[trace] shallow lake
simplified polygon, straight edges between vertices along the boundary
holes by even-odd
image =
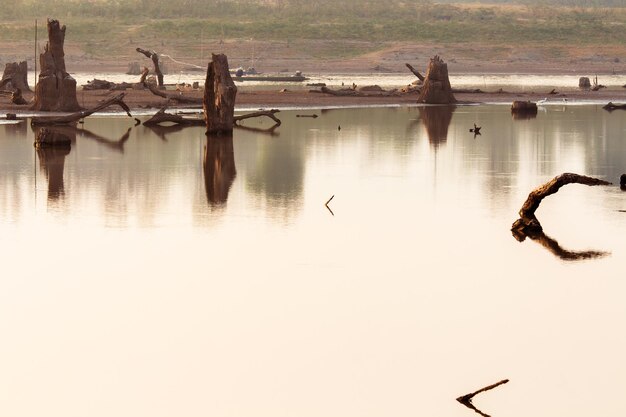
[[[626,169],[626,112],[605,112],[600,106],[550,106],[543,107],[535,119],[513,119],[507,106],[418,107],[287,111],[278,113],[283,122],[273,133],[254,131],[269,125],[253,118],[231,138],[207,139],[202,128],[150,129],[123,118],[88,118],[72,139],[71,149],[34,149],[35,132],[27,125],[0,125],[0,335],[0,416],[312,416],[370,417],[395,416],[468,417],[476,415],[454,399],[507,377],[510,383],[474,397],[474,405],[491,416],[626,416],[626,331],[626,195],[617,185],[597,187],[570,184],[543,201],[537,213],[546,234],[519,243],[509,230],[530,190],[565,171],[591,175],[617,183]],[[482,127],[480,137],[468,132],[474,123]]]

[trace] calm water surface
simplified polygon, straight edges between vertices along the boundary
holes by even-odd
[[[557,174],[570,171],[617,181],[626,170],[625,113],[608,113],[595,106],[549,106],[534,119],[513,120],[506,105],[455,108],[389,108],[316,111],[318,119],[295,117],[308,111],[279,113],[284,124],[270,134],[237,129],[232,139],[207,140],[201,128],[151,130],[134,124],[127,118],[88,118],[68,150],[35,151],[33,130],[26,125],[0,125],[0,247],[2,258],[0,289],[0,416],[225,416],[371,417],[394,416],[467,417],[476,415],[453,399],[507,377],[512,382],[473,399],[478,408],[493,416],[625,416],[626,336],[626,212],[626,195],[617,187],[570,185],[545,200],[537,213],[546,233],[541,239],[516,241],[509,229],[529,191]],[[602,253],[596,259],[572,260],[590,249]],[[476,139],[468,130],[474,122],[483,128]],[[263,128],[262,121],[252,120],[247,127]]]

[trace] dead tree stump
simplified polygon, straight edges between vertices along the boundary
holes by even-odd
[[[431,58],[429,64],[423,83],[422,89],[418,98],[418,103],[435,104],[452,104],[457,102],[453,94],[449,79],[447,64],[438,56]]]
[[[35,93],[35,100],[32,109],[38,111],[51,111],[74,112],[80,110],[76,94],[76,80],[68,74],[65,66],[63,45],[64,45],[66,26],[60,26],[58,21],[49,19],[47,23],[48,33],[48,43],[46,44],[45,51],[40,56],[41,72],[39,75]]]
[[[207,134],[231,134],[233,130],[234,120],[234,109],[237,89],[230,75],[227,58],[225,54],[212,54],[212,61],[208,64],[203,101],[204,116],[207,128]]]
[[[14,89],[18,89],[24,92],[31,92],[31,88],[30,90],[27,79],[27,74],[28,70],[26,60],[19,63],[15,62],[6,64],[2,78],[2,81],[9,79],[10,80],[6,85]]]

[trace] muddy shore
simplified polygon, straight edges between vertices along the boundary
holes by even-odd
[[[236,110],[245,110],[265,108],[287,109],[292,108],[310,108],[382,106],[396,105],[401,106],[417,105],[417,93],[403,93],[393,96],[373,96],[365,97],[335,96],[312,91],[244,90],[238,93]],[[514,92],[455,93],[455,96],[460,103],[511,103],[516,100],[526,100],[537,101],[545,99],[551,104],[563,104],[584,102],[597,103],[626,103],[626,88],[606,88],[599,91],[572,90],[550,95],[547,91],[527,92]],[[132,110],[149,113],[166,105],[170,108],[201,108],[201,105],[182,105],[172,99],[169,103],[166,99],[154,95],[148,90],[127,89],[124,100]],[[79,104],[85,108],[91,108],[119,93],[119,91],[98,90],[92,91],[81,91],[77,93]],[[18,106],[10,103],[8,98],[0,96],[0,114],[12,113],[29,114],[29,105]],[[184,92],[185,96],[201,98],[203,93],[199,90]],[[27,101],[32,100],[32,93],[27,93],[23,95]],[[176,91],[168,91],[169,94],[176,94]],[[114,106],[110,111],[119,111]]]

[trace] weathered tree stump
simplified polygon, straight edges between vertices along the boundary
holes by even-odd
[[[34,103],[32,109],[38,111],[51,111],[74,112],[80,110],[76,95],[76,81],[67,73],[64,58],[64,52],[63,48],[65,36],[66,26],[61,27],[58,21],[48,19],[47,27],[49,39],[44,52],[40,56],[41,71],[36,88]]]
[[[228,61],[226,55],[222,54],[212,54],[212,61],[208,64],[203,103],[204,115],[207,128],[207,134],[228,134],[232,133],[234,121],[234,109],[237,89],[229,73]]]
[[[160,88],[164,87],[164,78],[163,74],[159,65],[159,58],[158,54],[154,51],[150,51],[140,48],[136,48],[136,51],[144,55],[152,60],[154,67],[154,72],[157,76],[159,89]]]
[[[429,64],[423,83],[422,88],[417,102],[429,104],[455,104],[457,101],[453,94],[449,79],[447,64],[438,56],[431,58]]]
[[[584,89],[590,89],[591,87],[591,83],[589,78],[587,77],[580,77],[579,80],[579,88]]]
[[[27,75],[28,70],[26,60],[19,63],[15,62],[6,64],[2,78],[2,81],[6,80],[10,80],[6,85],[11,88],[15,89],[19,89],[23,92],[32,92],[28,84]]]

